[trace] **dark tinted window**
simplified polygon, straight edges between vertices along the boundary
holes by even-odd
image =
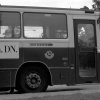
[[[20,14],[15,12],[0,12],[0,38],[19,38],[20,36]]]
[[[67,31],[66,27],[67,29],[66,22],[66,15],[62,14],[47,14],[37,13],[39,14],[35,13],[24,13],[24,36],[27,38],[37,38],[52,39],[63,39],[67,38]]]

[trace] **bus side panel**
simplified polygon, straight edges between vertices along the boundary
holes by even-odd
[[[14,87],[15,85],[16,74],[18,67],[20,67],[23,62],[23,50],[21,47],[19,50],[19,59],[0,59],[0,87],[10,87],[10,86]]]
[[[52,78],[52,82],[53,84],[57,84],[66,83],[67,80],[68,82],[68,70],[67,68],[69,64],[68,63],[68,48],[24,48],[24,62],[31,61],[36,61],[41,62],[47,65],[47,66],[51,73]]]
[[[16,69],[17,68],[22,64],[23,60],[23,49],[21,48],[19,48],[19,58],[15,59],[14,58],[10,58],[10,57],[6,59],[1,59],[0,57],[0,69]]]
[[[24,62],[31,61],[37,61],[44,62],[47,66],[51,68],[51,67],[54,68],[60,67],[60,68],[64,67],[64,68],[68,66],[68,49],[66,48],[24,48]]]
[[[68,70],[65,68],[58,68],[54,69],[56,68],[51,68],[50,71],[52,75],[52,83],[53,85],[66,84],[68,83]]]
[[[8,70],[0,70],[0,88],[4,88],[5,86],[5,88],[10,87],[10,71]]]
[[[76,70],[75,65],[75,48],[69,48],[69,78],[68,76],[69,79],[68,84],[71,85],[75,84],[76,83],[75,79],[76,80],[75,76],[76,78],[75,72],[75,68]]]
[[[100,24],[96,24],[96,29],[97,35],[96,33],[97,37],[97,77],[99,84],[100,82]]]
[[[76,78],[75,74],[76,72],[75,71],[76,69],[75,68],[76,64],[75,61],[76,63],[75,59],[76,61],[75,56],[75,44],[74,35],[74,31],[73,18],[74,15],[67,14],[67,20],[68,32],[69,46],[69,54],[68,52],[69,56],[68,54],[69,58],[69,73],[68,77],[69,81],[68,80],[68,85],[72,85],[76,83],[75,80],[76,80],[75,76]]]
[[[97,77],[98,75],[97,79],[98,77],[98,81],[100,84],[100,72],[99,74],[100,68],[100,53],[97,53]]]
[[[52,74],[53,78],[52,76],[53,84],[61,84],[74,85],[76,83],[75,79],[76,81],[75,76],[75,49],[73,48],[68,48],[68,66],[67,66],[64,68],[56,68],[58,69],[51,68],[50,70]]]

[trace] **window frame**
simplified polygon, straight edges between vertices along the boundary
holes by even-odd
[[[0,37],[0,39],[17,39],[21,38],[21,26],[22,28],[21,23],[21,13],[17,11],[0,11],[0,13],[18,13],[19,15],[19,20],[20,32],[20,36],[16,38],[12,37],[10,38]],[[1,24],[0,22],[0,26],[1,28]]]
[[[56,40],[60,39],[58,40],[62,39],[60,40],[68,39],[68,28],[67,15],[64,13],[54,13],[42,12],[23,12],[22,16],[23,22],[22,20],[23,24],[23,37],[26,39],[51,39],[49,40],[54,39],[58,39]],[[25,24],[24,19],[24,14],[28,14],[26,13],[33,14],[53,14],[60,15],[64,15],[66,19],[65,24],[66,22],[66,27],[65,25],[67,32],[66,33],[67,37],[65,38],[29,38],[25,37],[25,36],[24,32],[25,34],[24,29],[24,22]]]

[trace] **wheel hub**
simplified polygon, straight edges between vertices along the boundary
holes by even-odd
[[[35,88],[39,87],[41,83],[41,79],[39,75],[36,73],[30,73],[30,74],[26,76],[26,84],[31,88]]]

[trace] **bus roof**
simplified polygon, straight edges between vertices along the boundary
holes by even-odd
[[[34,9],[51,9],[64,10],[73,10],[77,11],[75,10],[80,11],[84,11],[86,9],[82,9],[80,8],[81,9],[71,8],[64,8],[52,7],[44,7],[32,6],[18,6],[6,5],[0,5],[0,8],[21,8]]]
[[[17,11],[21,12],[19,11],[23,12],[27,11],[26,12],[28,11],[39,10],[40,12],[46,10],[44,11],[48,10],[48,11],[52,10],[53,11],[54,10],[59,12],[59,11],[63,13],[64,12],[68,12],[72,14],[74,13],[75,14],[86,14],[84,13],[94,14],[95,13],[97,16],[98,14],[100,12],[96,11],[95,11],[91,9],[82,9],[84,8],[77,9],[67,8],[63,8],[49,7],[42,7],[28,6],[17,6],[5,5],[1,5],[0,7],[0,11],[4,10],[5,11]],[[97,14],[96,14],[96,13],[97,13]]]

